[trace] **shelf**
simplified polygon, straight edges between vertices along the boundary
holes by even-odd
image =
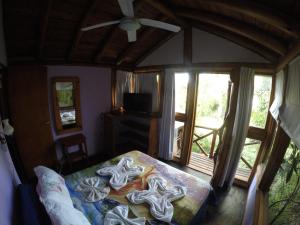
[[[148,149],[146,146],[141,145],[137,143],[134,143],[130,141],[129,141],[125,143],[118,143],[116,147],[118,152],[124,153],[132,150],[138,150],[142,152],[146,153]]]
[[[143,132],[148,132],[150,128],[150,126],[146,124],[140,123],[135,121],[129,120],[125,120],[127,121],[122,121],[121,124],[122,124],[129,128],[137,130]]]
[[[148,144],[148,137],[146,136],[144,136],[136,132],[132,131],[123,131],[125,132],[121,132],[120,135],[121,138],[127,138],[135,140],[146,144],[147,146]]]

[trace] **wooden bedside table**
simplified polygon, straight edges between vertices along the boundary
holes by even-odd
[[[88,153],[86,145],[86,139],[84,135],[82,134],[75,134],[77,135],[73,135],[61,138],[56,141],[62,146],[62,149],[63,155],[70,169],[72,169],[74,161],[75,162],[79,162],[77,161],[85,160],[87,164],[88,162]],[[78,146],[78,150],[71,152],[69,150],[70,147],[74,147],[72,146]]]

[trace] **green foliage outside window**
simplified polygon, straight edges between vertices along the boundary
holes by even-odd
[[[277,174],[270,189],[269,194],[269,225],[300,225],[300,151],[295,144],[291,143],[287,151],[280,169]]]

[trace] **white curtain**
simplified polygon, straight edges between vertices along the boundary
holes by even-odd
[[[254,79],[255,71],[250,68],[246,68],[242,67],[240,73],[240,79],[238,97],[236,114],[233,129],[231,146],[230,147],[228,160],[225,167],[224,173],[219,185],[221,187],[225,185],[226,186],[230,187],[233,183],[236,172],[241,155],[245,142],[249,126],[250,118],[252,109],[252,105],[254,88]]]
[[[1,176],[4,180],[4,174],[1,173],[9,172],[14,185],[16,186],[21,183],[19,177],[17,173],[10,155],[8,147],[6,143],[5,142],[5,135],[4,137],[1,115],[0,117],[0,131],[1,139],[4,138],[3,143],[0,143],[0,157],[2,162],[0,162],[1,166],[0,166],[2,170],[0,172],[0,178]],[[5,172],[4,170],[5,168]],[[1,182],[3,182],[2,180]]]
[[[285,81],[285,75],[283,70],[282,70],[276,74],[276,80],[275,93],[275,97],[273,102],[270,108],[270,112],[274,119],[277,120],[279,119],[279,115],[280,107],[282,106],[283,102],[284,91]]]
[[[285,98],[283,105],[280,109],[279,112],[280,125],[300,149],[300,56],[299,56],[289,64],[289,66]]]
[[[164,98],[164,102],[162,112],[162,116],[160,129],[159,148],[159,157],[167,160],[171,160],[172,159],[173,149],[174,131],[175,119],[175,80],[174,71],[171,69],[167,69],[165,72]]]
[[[128,93],[132,91],[130,88],[131,88],[131,82],[133,74],[131,72],[123,71],[117,71],[116,76],[116,80],[115,99],[115,107],[118,108],[122,106],[123,106],[123,95],[124,93]]]
[[[154,112],[158,112],[159,110],[159,101],[160,103],[159,95],[160,97],[159,90],[160,92],[159,85],[159,78],[158,73],[154,73],[140,74],[140,73],[134,75],[134,88],[136,93],[147,93],[152,94],[152,111]]]

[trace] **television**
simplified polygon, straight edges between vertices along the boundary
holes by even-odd
[[[123,100],[123,106],[126,112],[130,112],[147,113],[152,113],[152,94],[146,93],[124,93]]]

